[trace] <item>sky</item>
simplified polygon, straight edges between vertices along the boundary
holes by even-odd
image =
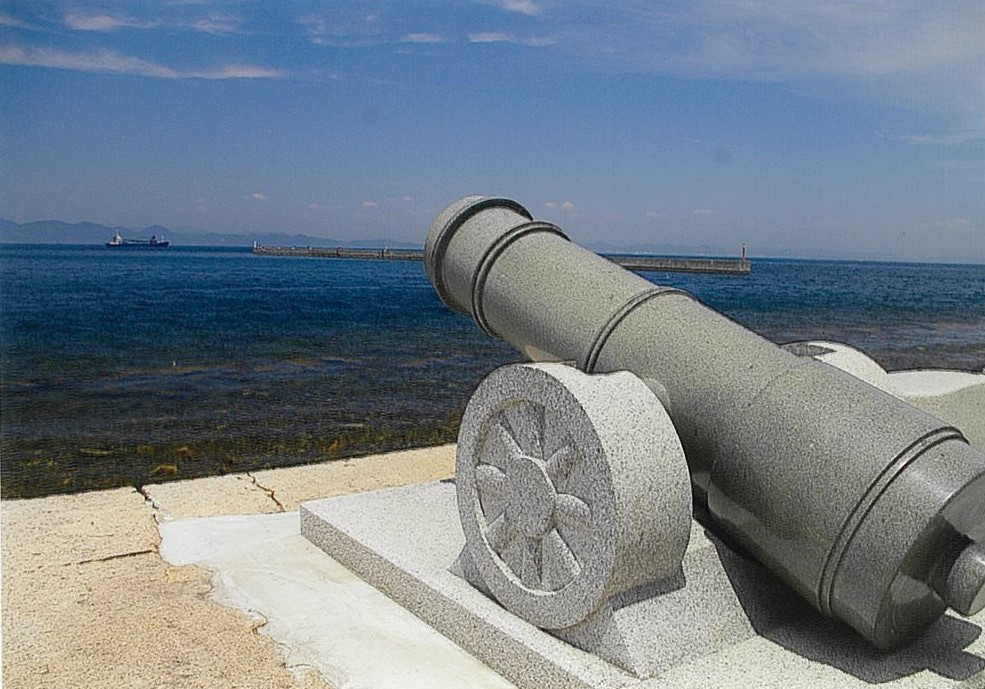
[[[636,1],[559,0],[275,2],[189,0],[108,2],[0,0],[0,216],[18,222],[51,219],[140,227],[155,224],[223,232],[295,232],[342,239],[379,238],[420,243],[439,210],[461,196],[478,193],[513,198],[581,243],[610,246],[669,245],[737,253],[744,242],[752,255],[985,262],[985,1],[781,0]]]

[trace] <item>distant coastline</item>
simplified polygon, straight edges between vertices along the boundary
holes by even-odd
[[[943,266],[983,266],[985,262],[961,260],[907,260],[888,258],[818,257],[811,256],[758,254],[750,256],[750,260],[772,262],[790,262],[862,264],[883,264]],[[374,250],[389,249],[401,252],[422,252],[422,246],[409,243],[388,243],[384,240],[353,240],[331,243],[331,240],[319,239],[320,244],[291,244],[299,248],[325,249],[333,250],[339,247],[348,250]],[[61,247],[80,249],[105,249],[105,242],[55,241],[42,242],[9,240],[0,235],[0,248]],[[202,251],[255,253],[251,244],[196,243],[171,240],[171,251]],[[654,256],[673,258],[727,259],[735,257],[724,254],[689,252],[675,253],[637,250],[631,251],[625,250],[611,253],[620,256]],[[610,253],[603,247],[587,245],[589,249],[601,254]],[[274,235],[282,241],[291,235]]]
[[[136,228],[106,225],[90,222],[71,223],[49,220],[20,223],[0,218],[0,244],[25,244],[102,245],[117,232],[127,237],[167,236],[173,246],[251,247],[254,243],[291,246],[346,247],[380,248],[386,246],[397,248],[421,248],[421,243],[403,242],[386,239],[345,240],[279,232],[253,233],[222,233],[192,228],[170,228],[158,225]]]
[[[255,243],[267,246],[320,248],[422,250],[422,243],[426,228],[420,228],[421,241],[403,241],[385,237],[346,239],[276,231],[245,233],[224,233],[188,227],[171,228],[160,225],[132,228],[88,222],[71,223],[53,220],[45,220],[22,223],[0,218],[0,244],[23,245],[27,244],[50,245],[101,245],[117,231],[126,236],[148,237],[155,234],[167,236],[173,247],[214,247],[250,249]],[[845,251],[829,254],[773,247],[750,246],[749,258],[803,260],[980,265],[985,261],[968,261],[967,256],[944,256],[917,260],[900,258],[887,253],[879,254]],[[587,248],[602,254],[639,255],[652,255],[669,257],[730,258],[738,255],[740,244],[739,240],[733,245],[713,245],[703,244],[687,245],[662,242],[619,244],[608,242],[586,243]]]

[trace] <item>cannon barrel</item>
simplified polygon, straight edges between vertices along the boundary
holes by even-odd
[[[533,220],[526,208],[511,200],[473,196],[456,201],[437,217],[427,237],[424,265],[438,294],[450,308],[470,315],[484,332],[505,339],[533,361],[568,361],[589,374],[629,370],[642,379],[664,403],[685,450],[697,513],[708,528],[745,549],[822,612],[846,622],[880,648],[898,647],[939,617],[948,606],[967,616],[985,608],[985,455],[969,445],[958,429],[826,364],[788,352],[711,309],[686,292],[654,284],[573,243],[554,225]]]

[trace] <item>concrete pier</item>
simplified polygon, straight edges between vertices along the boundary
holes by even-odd
[[[280,247],[264,246],[258,244],[253,246],[253,253],[258,255],[281,256],[325,258],[375,260],[404,260],[419,261],[423,259],[423,250],[393,249],[386,248],[380,249],[345,248],[293,247]]]
[[[678,272],[735,275],[745,276],[750,274],[751,262],[745,259],[703,258],[680,258],[643,255],[631,255],[603,254],[604,257],[629,270],[640,272]],[[414,249],[370,249],[302,247],[278,247],[255,245],[252,252],[258,255],[344,259],[421,261],[423,257],[423,251]]]
[[[629,270],[637,272],[678,272],[741,275],[749,275],[751,268],[751,262],[745,259],[703,258],[675,258],[644,255],[622,255],[602,254],[602,256]]]

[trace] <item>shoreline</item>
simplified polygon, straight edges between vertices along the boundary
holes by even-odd
[[[395,418],[378,418],[370,413],[368,423],[323,422],[320,427],[304,426],[279,428],[277,418],[257,427],[242,424],[220,429],[186,427],[177,438],[144,437],[138,442],[126,439],[109,442],[96,438],[9,439],[5,433],[0,499],[23,499],[126,487],[171,480],[184,480],[334,462],[348,458],[445,444],[455,442],[468,391],[464,388],[458,391],[463,400],[445,400],[445,406],[459,406],[424,422],[411,419],[397,423]],[[848,345],[824,342],[846,353],[821,358],[909,401],[929,395],[919,392],[925,386],[934,395],[954,393],[955,381],[985,381],[985,375],[977,372],[943,368],[889,370],[875,359]],[[935,407],[936,413],[948,413]]]
[[[393,432],[381,432],[373,428],[341,430],[337,433],[296,437],[273,436],[212,439],[204,438],[149,444],[119,444],[108,447],[82,439],[76,443],[64,442],[26,451],[38,456],[8,466],[9,456],[5,459],[0,490],[2,500],[32,499],[50,496],[129,487],[138,489],[141,485],[166,481],[194,480],[234,474],[329,464],[357,457],[425,448],[454,442],[457,436],[457,423],[444,422]]]

